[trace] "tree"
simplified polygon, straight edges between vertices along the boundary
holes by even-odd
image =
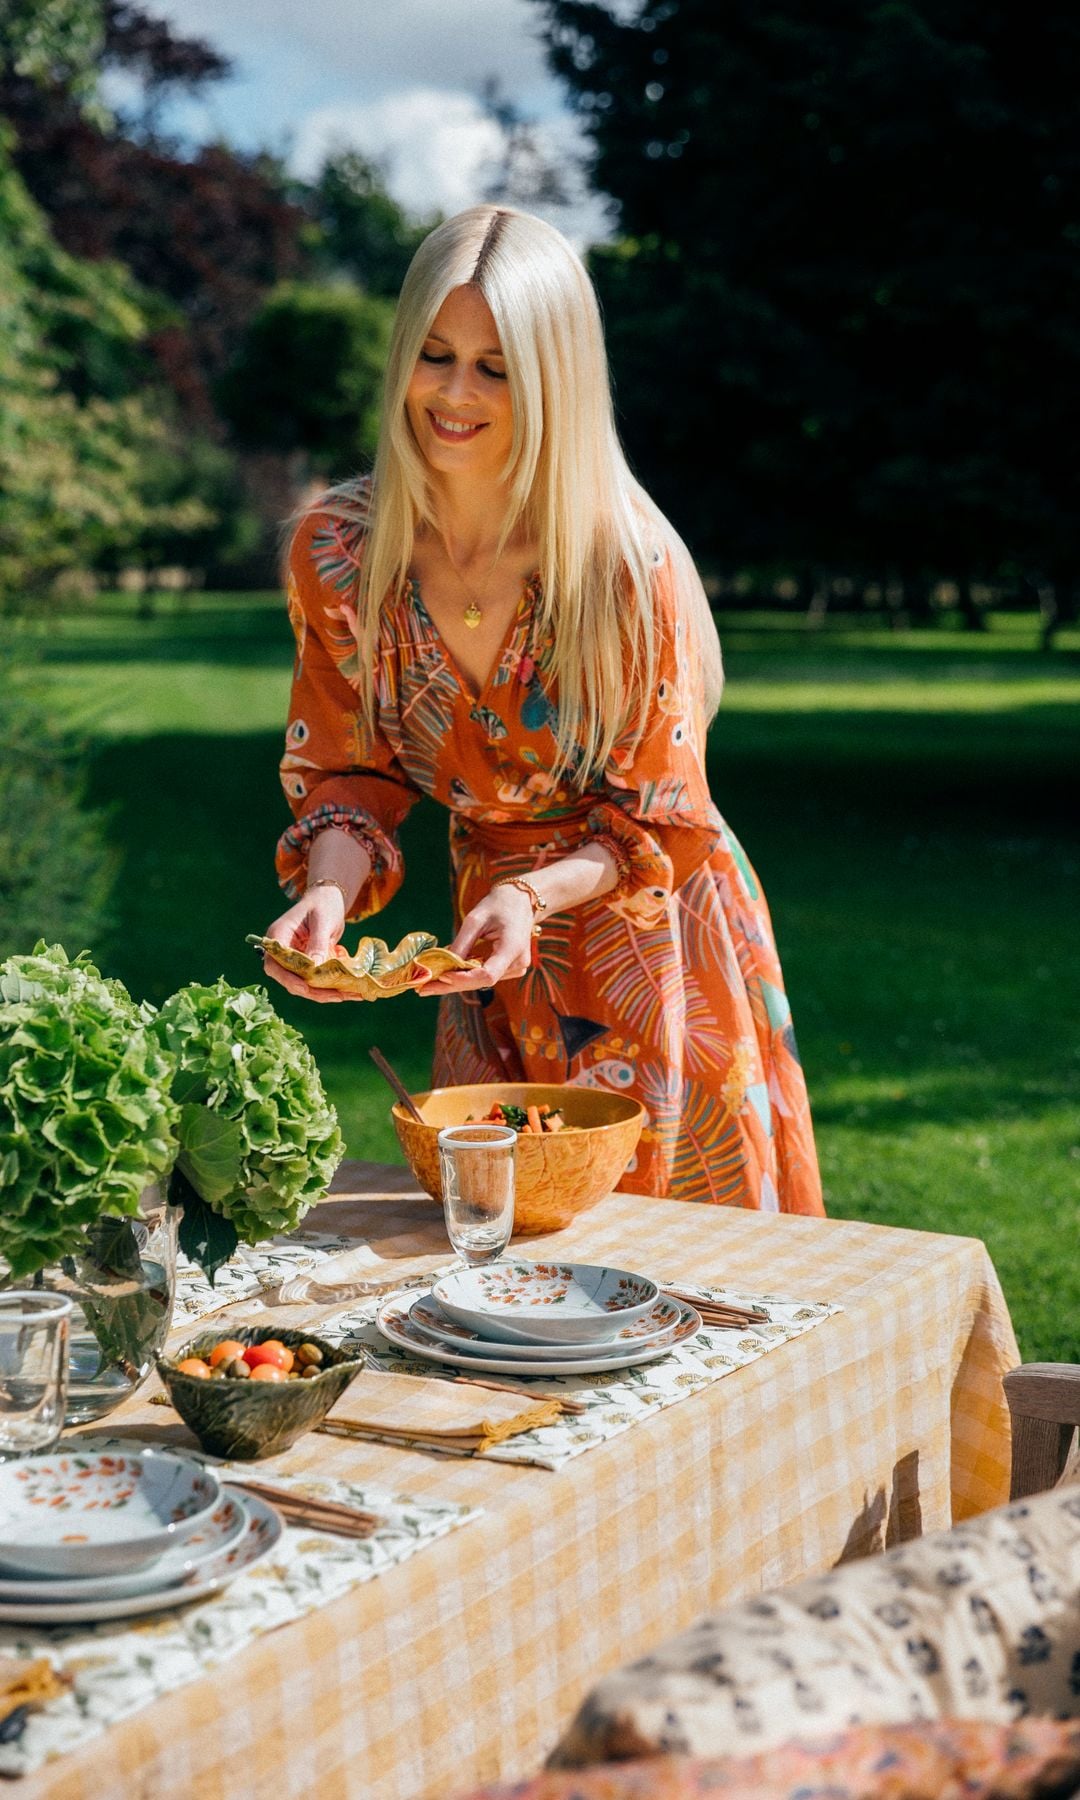
[[[593,258],[610,332],[618,398],[631,451],[644,477],[701,548],[730,563],[773,558],[916,576],[932,570],[962,578],[1028,570],[1034,580],[1065,581],[1072,571],[1080,470],[1058,451],[1080,401],[1080,183],[1080,17],[1060,3],[1032,11],[970,5],[969,0],[824,0],[812,9],[790,0],[762,9],[749,0],[643,0],[629,16],[588,0],[540,0],[552,65],[566,83],[594,146],[593,178],[618,202],[622,240]]]
[[[420,224],[413,222],[390,195],[378,165],[351,148],[328,156],[313,183],[296,186],[295,197],[316,224],[317,234],[310,248],[314,268],[329,278],[346,276],[370,294],[395,301],[413,254],[436,219]]]
[[[150,494],[146,471],[170,453],[168,407],[154,390],[133,391],[149,365],[142,349],[154,309],[127,274],[113,263],[85,263],[61,251],[11,163],[8,135],[0,128],[0,604],[22,604],[43,591],[67,568],[113,568],[157,529],[175,533],[207,527],[214,515],[188,499]]]
[[[126,0],[45,0],[0,0],[9,10],[0,14],[0,114],[15,127],[15,165],[63,248],[80,259],[121,261],[138,283],[172,303],[149,340],[149,347],[188,418],[212,433],[217,427],[211,392],[267,290],[301,267],[304,214],[287,196],[285,175],[274,159],[208,144],[189,156],[155,131],[161,98],[178,85],[192,92],[228,71],[228,62],[202,40],[182,38]],[[138,79],[144,102],[131,122],[109,118],[99,101],[95,83],[104,66],[121,68]],[[67,55],[64,18],[69,18],[77,54]]]
[[[0,0],[0,72],[5,83],[26,82],[36,89],[63,89],[76,104],[91,106],[96,99],[100,65],[105,43],[105,22],[101,0]]]
[[[322,474],[352,473],[360,461],[374,452],[378,426],[378,396],[393,314],[388,303],[343,283],[335,286],[295,283],[282,285],[268,297],[251,323],[236,358],[218,389],[219,402],[239,444],[246,449],[288,455],[297,452]]]

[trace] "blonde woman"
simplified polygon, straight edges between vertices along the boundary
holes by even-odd
[[[299,523],[288,556],[288,599],[298,646],[282,778],[296,820],[278,844],[278,876],[294,904],[267,929],[321,959],[353,920],[377,914],[404,879],[396,830],[420,793],[449,807],[458,951],[483,967],[441,981],[434,1078],[440,1084],[520,1079],[584,1083],[634,1094],[649,1118],[624,1188],[657,1195],[811,1214],[823,1211],[809,1108],[765,901],[753,869],[711,801],[704,772],[704,732],[721,696],[721,651],[702,587],[682,541],[630,473],[615,432],[598,304],[582,262],[555,229],[520,211],[480,206],[450,219],[425,238],[404,280],[389,356],[374,477],[338,487]],[[336,1002],[268,963],[266,973],[313,1000]]]

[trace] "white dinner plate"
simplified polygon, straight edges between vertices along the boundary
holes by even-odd
[[[93,1450],[75,1442],[53,1451],[0,1464],[0,1565],[8,1577],[17,1574],[35,1577],[98,1576],[150,1565],[171,1545],[189,1537],[198,1527],[200,1519],[218,1504],[221,1484],[215,1471],[180,1452],[145,1448],[130,1452]]]
[[[659,1284],[647,1275],[607,1265],[564,1262],[501,1260],[453,1271],[433,1281],[433,1292],[441,1311],[490,1340],[530,1345],[562,1344],[581,1349],[611,1342],[619,1328],[647,1315],[659,1297]]]
[[[444,1316],[431,1290],[420,1294],[409,1309],[409,1319],[425,1339],[442,1347],[462,1350],[472,1355],[494,1355],[516,1361],[556,1360],[560,1362],[613,1356],[631,1347],[652,1344],[679,1325],[682,1315],[682,1303],[662,1296],[645,1317],[625,1327],[611,1341],[594,1344],[562,1345],[544,1343],[512,1344],[497,1341]]]
[[[73,1623],[136,1616],[189,1603],[220,1591],[239,1575],[267,1555],[281,1537],[283,1526],[280,1515],[264,1501],[239,1489],[226,1487],[222,1491],[240,1502],[245,1515],[245,1527],[237,1538],[184,1580],[156,1590],[112,1599],[0,1603],[0,1621],[30,1625]]]
[[[0,1602],[67,1602],[115,1599],[161,1589],[185,1578],[241,1536],[248,1518],[238,1496],[226,1491],[200,1528],[181,1543],[170,1545],[158,1559],[135,1570],[92,1577],[0,1578]]]
[[[534,1361],[515,1360],[501,1355],[483,1356],[437,1344],[423,1337],[409,1317],[407,1307],[402,1301],[390,1300],[380,1308],[377,1320],[379,1330],[395,1346],[422,1360],[470,1371],[544,1377],[589,1374],[642,1365],[666,1356],[675,1346],[701,1329],[701,1317],[690,1304],[680,1303],[680,1321],[664,1338],[653,1343],[625,1348],[617,1353],[604,1356],[588,1353],[574,1360],[560,1361],[551,1359],[542,1351],[537,1352]],[[492,1344],[492,1349],[501,1352],[506,1346]]]

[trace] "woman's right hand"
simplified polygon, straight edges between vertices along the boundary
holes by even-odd
[[[326,884],[313,887],[293,906],[270,925],[264,935],[309,956],[317,963],[326,960],[340,940],[345,923],[345,902],[337,885]],[[346,996],[334,990],[314,988],[266,955],[263,964],[265,974],[296,995],[320,1003],[336,1003],[355,996]]]

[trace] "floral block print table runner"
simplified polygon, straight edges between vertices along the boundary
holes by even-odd
[[[350,1252],[350,1273],[363,1275],[369,1267],[373,1274],[386,1268],[374,1251],[365,1259],[355,1237],[310,1231],[299,1231],[254,1247],[241,1246],[231,1261],[218,1270],[212,1285],[198,1266],[181,1255],[178,1260],[173,1327],[192,1324],[239,1301],[255,1298],[261,1293],[299,1275],[310,1274]]]
[[[29,1774],[46,1762],[83,1744],[160,1696],[193,1681],[227,1661],[255,1638],[328,1604],[356,1586],[373,1579],[456,1528],[480,1517],[480,1509],[392,1495],[344,1481],[274,1475],[274,1483],[348,1503],[377,1514],[382,1522],[369,1539],[353,1540],[321,1533],[311,1527],[287,1526],[271,1553],[214,1596],[174,1610],[162,1610],[128,1620],[46,1627],[0,1624],[0,1659],[45,1656],[73,1682],[69,1690],[30,1717],[18,1742],[0,1745],[0,1778]],[[216,1464],[226,1478],[253,1465]]]
[[[743,1330],[704,1327],[655,1363],[587,1376],[545,1376],[534,1384],[545,1393],[565,1392],[585,1405],[586,1411],[514,1437],[483,1452],[486,1459],[531,1464],[557,1472],[571,1459],[638,1424],[658,1409],[666,1408],[813,1329],[826,1318],[844,1309],[829,1302],[805,1302],[765,1293],[751,1295],[724,1287],[695,1288],[683,1282],[679,1287],[690,1296],[767,1307],[771,1322]],[[333,1340],[362,1346],[372,1364],[387,1371],[430,1377],[444,1373],[435,1363],[413,1358],[387,1341],[374,1322],[383,1300],[370,1300],[320,1325],[321,1334]],[[466,1372],[448,1367],[444,1372],[448,1379]],[[444,1454],[461,1454],[448,1446]]]

